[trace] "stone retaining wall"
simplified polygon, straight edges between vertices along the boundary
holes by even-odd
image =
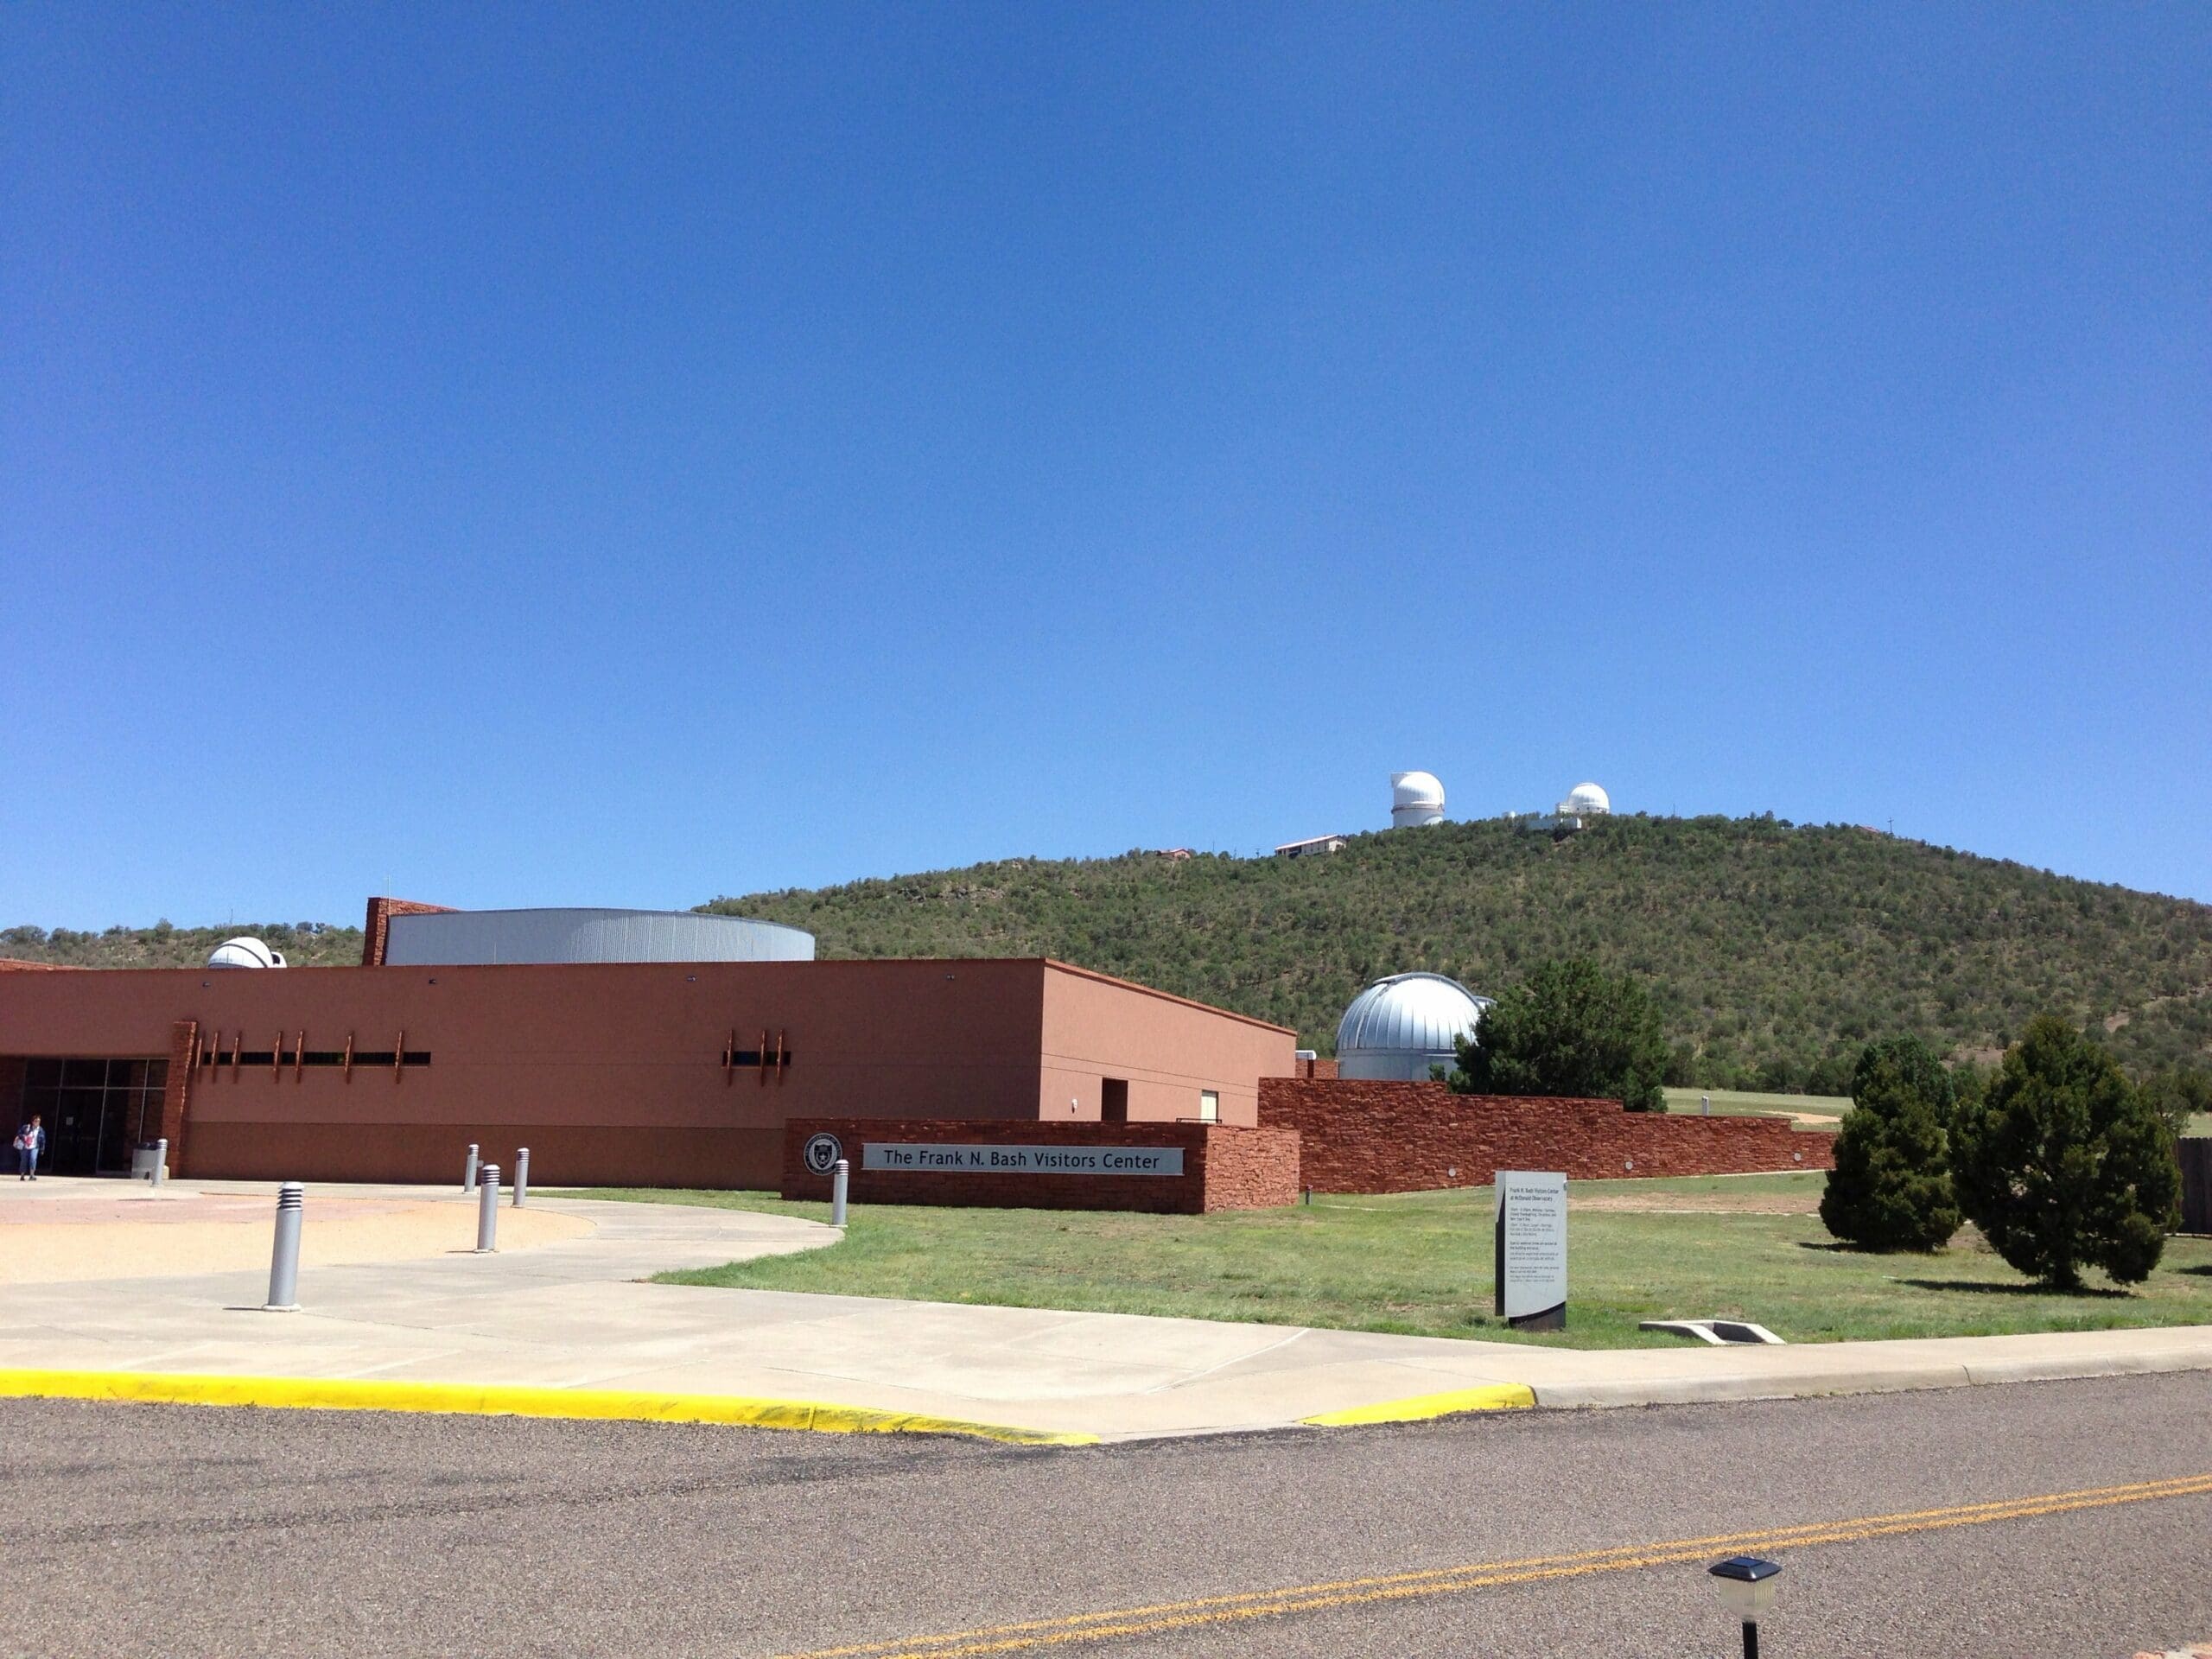
[[[1573,1179],[1695,1175],[1831,1168],[1833,1136],[1796,1130],[1787,1117],[1688,1116],[1626,1112],[1616,1101],[1455,1095],[1441,1082],[1264,1078],[1260,1084],[1260,1118],[1262,1127],[1298,1131],[1301,1141],[1300,1184],[1325,1192],[1372,1193],[1488,1185],[1499,1168],[1563,1172]]]

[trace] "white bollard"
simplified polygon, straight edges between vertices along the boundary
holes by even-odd
[[[1709,1095],[1700,1095],[1700,1116],[1711,1116],[1711,1103]]]
[[[842,1228],[847,1224],[849,1166],[848,1159],[839,1158],[833,1166],[832,1184],[832,1207],[831,1225]]]
[[[478,1143],[469,1143],[466,1154],[462,1190],[465,1194],[476,1192],[478,1183],[478,1173],[480,1166]]]
[[[269,1289],[264,1311],[297,1311],[296,1287],[303,1205],[303,1185],[288,1181],[280,1185]]]
[[[499,1169],[495,1164],[481,1165],[480,1179],[478,1232],[476,1253],[494,1253],[496,1249],[497,1206]]]
[[[524,1147],[518,1148],[512,1185],[512,1204],[513,1207],[522,1207],[525,1205],[529,1175],[529,1147]]]
[[[156,1154],[149,1185],[157,1186],[166,1181],[168,1151],[168,1141],[165,1138],[156,1140]]]

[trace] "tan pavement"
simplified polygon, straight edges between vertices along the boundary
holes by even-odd
[[[264,1193],[214,1192],[167,1183],[156,1189],[137,1182],[43,1178],[0,1189],[0,1285],[70,1282],[127,1277],[163,1277],[268,1268],[273,1201]],[[379,1198],[324,1193],[318,1198],[315,1225],[302,1235],[302,1268],[415,1259],[474,1248],[474,1211],[397,1194]],[[588,1218],[527,1207],[502,1217],[501,1248],[519,1250],[556,1240],[587,1237],[593,1229]]]
[[[2212,1327],[1735,1349],[1584,1351],[1282,1326],[639,1283],[657,1272],[819,1247],[838,1236],[830,1228],[792,1217],[682,1206],[553,1199],[500,1211],[503,1243],[544,1217],[571,1231],[490,1256],[447,1252],[302,1269],[299,1314],[261,1313],[272,1187],[209,1185],[199,1198],[260,1205],[264,1224],[220,1223],[260,1240],[251,1270],[0,1284],[0,1367],[391,1380],[731,1395],[810,1402],[1114,1439],[1279,1427],[1328,1414],[1495,1385],[1524,1385],[1541,1406],[1598,1406],[1813,1395],[2212,1367]],[[309,1188],[306,1234],[340,1225],[344,1205],[389,1205],[385,1217],[432,1216],[440,1236],[473,1236],[473,1201],[448,1190]],[[165,1239],[181,1224],[150,1224]]]

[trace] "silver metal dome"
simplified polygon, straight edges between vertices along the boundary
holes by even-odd
[[[654,912],[614,909],[526,909],[499,911],[460,911],[400,915],[390,918],[385,961],[388,965],[810,961],[815,957],[815,937],[803,930],[761,920],[692,912]]]
[[[1450,1068],[1457,1063],[1456,1038],[1474,1033],[1483,1012],[1493,1003],[1445,976],[1427,971],[1391,976],[1367,987],[1351,1002],[1338,1025],[1337,1047],[1340,1077],[1346,1078],[1424,1080],[1437,1064]]]

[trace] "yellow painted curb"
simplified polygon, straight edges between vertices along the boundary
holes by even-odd
[[[1524,1384],[1502,1384],[1403,1398],[1300,1419],[1307,1426],[1348,1426],[1418,1421],[1469,1412],[1533,1408],[1536,1402],[1533,1390]]]
[[[1099,1443],[1096,1435],[1033,1430],[912,1414],[798,1401],[528,1386],[486,1386],[382,1380],[0,1369],[0,1396],[284,1408],[387,1411],[520,1416],[556,1419],[708,1423],[836,1433],[929,1433],[957,1434],[1018,1444],[1088,1445]]]

